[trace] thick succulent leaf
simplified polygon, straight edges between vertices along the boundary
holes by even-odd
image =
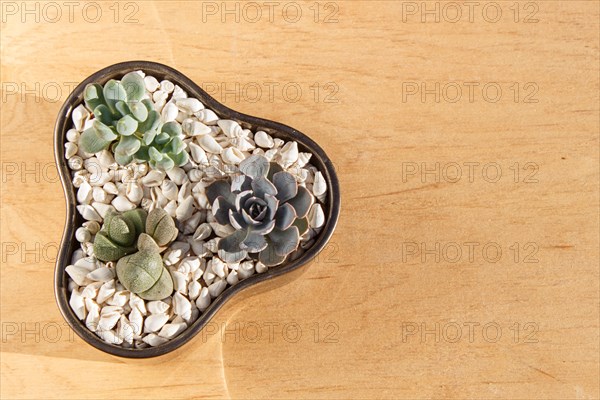
[[[298,218],[303,218],[307,215],[310,208],[314,202],[314,196],[305,188],[299,185],[297,195],[292,199],[287,202],[287,204],[291,204],[294,208],[296,212]]]
[[[232,178],[231,189],[232,192],[238,192],[250,190],[251,188],[252,179],[242,174],[238,174],[240,175],[236,175]]]
[[[102,86],[96,83],[86,85],[84,92],[84,101],[89,110],[96,110],[97,107],[105,104],[105,102],[103,94],[103,90]]]
[[[296,218],[296,214],[295,210],[291,205],[287,204],[282,204],[278,209],[275,215],[276,224],[275,225],[277,229],[284,230],[290,227]]]
[[[147,130],[149,131],[145,131],[143,135],[143,143],[147,146],[149,146],[154,140],[157,134],[157,131],[153,130]]]
[[[251,231],[258,234],[265,235],[269,233],[274,229],[275,225],[275,220],[272,220],[268,221],[264,221],[257,225],[247,227],[251,230]]]
[[[151,111],[155,111],[154,104],[149,98],[144,98],[146,99],[141,100],[141,102],[146,108],[149,114]]]
[[[272,182],[273,182],[273,175],[284,170],[283,169],[278,163],[271,162],[269,166],[269,170],[267,175],[267,179]]]
[[[205,192],[210,204],[212,205],[217,197],[222,196],[229,204],[233,205],[235,202],[235,194],[231,193],[230,184],[224,180],[218,180],[206,187]]]
[[[163,132],[161,132],[155,136],[154,142],[158,145],[163,145],[167,143],[168,143],[171,138],[170,137],[167,133]]]
[[[230,208],[229,213],[229,222],[236,230],[244,229],[248,226],[247,225],[243,218],[241,214]]]
[[[218,253],[221,258],[226,262],[238,262],[242,260],[246,257],[247,253],[245,250],[241,249],[241,244],[245,239],[247,235],[247,230],[237,230],[232,234],[224,238],[219,241],[218,249],[219,249]]]
[[[277,192],[277,197],[280,202],[284,202],[296,196],[298,191],[298,186],[296,181],[292,175],[288,172],[282,171],[283,172],[278,172],[273,175],[273,183],[276,188]]]
[[[141,146],[137,153],[134,155],[136,159],[144,161],[149,161],[150,159],[149,151],[150,147],[146,146]]]
[[[267,247],[267,242],[264,235],[259,234],[252,232],[250,232],[241,244],[240,247],[250,253],[255,253],[259,252],[263,250]]]
[[[268,194],[271,195],[276,195],[277,191],[276,187],[264,177],[258,177],[252,181],[252,188],[256,197],[263,197]]]
[[[308,218],[304,217],[306,218],[299,218],[294,221],[292,225],[298,228],[300,236],[304,235],[308,230],[309,229]]]
[[[244,220],[248,225],[253,226],[258,225],[262,223],[263,222],[259,220],[259,221],[254,220],[243,208],[241,211],[242,216]]]
[[[144,122],[139,125],[139,131],[141,132],[145,132],[151,130],[157,130],[158,126],[160,122],[160,114],[156,111],[153,109],[148,111],[148,115]]]
[[[160,151],[153,147],[150,147],[148,151],[150,159],[155,161],[159,161],[162,160],[163,156],[163,155]]]
[[[169,152],[169,157],[174,161],[175,165],[180,166],[187,164],[189,160],[189,156],[187,152],[186,151],[182,151],[176,154],[170,153]]]
[[[269,195],[265,195],[264,200],[265,198],[266,204],[267,202],[268,213],[266,217],[267,220],[273,220],[275,217],[275,215],[279,205],[279,203],[278,199],[274,196]]]
[[[110,109],[114,112],[117,110],[116,105],[117,101],[127,101],[127,94],[123,86],[118,81],[114,80],[109,80],[105,85],[103,89],[103,93],[106,103]]]
[[[136,227],[130,220],[119,215],[112,218],[105,223],[104,229],[110,239],[117,244],[123,246],[130,246],[134,244],[136,236]]]
[[[235,198],[235,208],[239,211],[241,212],[247,200],[253,197],[253,193],[252,190],[245,190],[247,191],[240,192]]]
[[[268,246],[264,250],[260,252],[259,257],[259,261],[265,265],[269,267],[278,265],[282,263],[287,257],[276,254],[269,240],[267,239]]]
[[[246,258],[247,254],[246,250],[241,250],[237,252],[231,253],[227,252],[223,250],[218,250],[218,255],[224,262],[229,263],[235,263],[240,262]]]
[[[175,165],[174,161],[169,157],[165,155],[160,161],[155,161],[153,160],[152,159],[150,163],[153,168],[158,169],[164,171],[168,171],[172,169]]]
[[[113,115],[109,108],[104,104],[100,104],[94,109],[94,113],[95,119],[99,120],[99,121],[108,126],[112,125],[113,123]]]
[[[180,124],[174,121],[172,121],[164,124],[161,130],[163,132],[167,134],[171,137],[182,135],[182,129]]]
[[[214,216],[218,223],[224,225],[229,223],[229,214],[230,210],[234,210],[233,206],[222,196],[218,196],[215,200],[212,205],[212,211]]]
[[[157,208],[148,213],[146,220],[146,233],[152,237],[158,246],[164,246],[168,244],[176,238],[178,233],[178,230],[172,218],[164,209]]]
[[[113,132],[111,128],[110,128],[104,124],[99,120],[95,119],[97,120],[94,120],[91,128],[95,130],[97,136],[106,141],[111,141],[116,140],[118,136]]]
[[[164,268],[161,255],[156,251],[141,250],[136,253],[121,258],[117,263],[116,268],[117,276],[121,284],[127,289],[134,293],[138,293],[143,292],[151,288],[160,278]]]
[[[176,136],[171,139],[171,141],[164,147],[163,151],[167,153],[171,153],[176,154],[182,152],[185,147],[185,145],[181,139],[180,137]]]
[[[118,245],[112,241],[110,239],[105,231],[101,231],[96,234],[94,241],[94,254],[99,260],[107,262],[108,261],[114,261],[119,259],[123,257],[136,251],[136,246],[122,246]]]
[[[269,169],[269,163],[267,159],[263,156],[259,155],[254,155],[247,158],[240,163],[239,168],[242,173],[254,179],[261,177],[266,177]]]
[[[126,102],[124,101],[118,101],[115,103],[115,107],[119,114],[123,116],[128,115],[130,114],[130,110]]]
[[[127,104],[133,116],[137,121],[142,122],[146,121],[146,118],[147,120],[149,114],[148,110],[144,104],[139,102],[128,102]]]
[[[96,153],[108,148],[111,142],[103,139],[97,135],[96,130],[92,127],[85,130],[82,134],[79,140],[79,145],[85,152],[90,153]]]
[[[132,223],[135,228],[136,236],[138,236],[145,231],[146,220],[147,218],[147,212],[141,208],[137,208],[132,210],[126,211],[122,214],[122,218],[127,220]]]
[[[123,166],[128,164],[132,162],[134,157],[132,155],[128,155],[120,152],[115,152],[114,154],[115,160],[118,164]]]
[[[128,100],[140,101],[145,93],[145,87],[144,80],[141,75],[136,72],[129,72],[122,78],[121,83],[125,90]]]
[[[243,208],[245,210],[246,210],[253,220],[258,221],[263,221],[268,212],[267,204],[266,201],[257,197],[252,197],[246,201]],[[258,215],[255,215],[257,211],[260,211]]]
[[[169,271],[163,267],[162,273],[160,277],[153,286],[149,289],[143,292],[138,293],[138,296],[145,300],[152,301],[157,300],[161,300],[167,297],[172,294],[174,287],[173,281]]]
[[[117,146],[115,149],[115,153],[119,153],[132,156],[140,149],[141,145],[141,140],[136,137],[132,135],[133,136],[121,136],[121,137]]]
[[[131,115],[126,115],[120,119],[116,124],[116,128],[119,133],[124,136],[128,136],[133,134],[137,129],[138,123]]]
[[[139,237],[137,243],[138,250],[142,250],[160,252],[160,249],[158,245],[153,238],[149,235],[145,233],[141,233]]]
[[[281,256],[285,256],[297,249],[300,239],[299,231],[297,227],[292,226],[285,230],[274,229],[268,234],[271,242],[269,246],[273,248],[276,254]]]

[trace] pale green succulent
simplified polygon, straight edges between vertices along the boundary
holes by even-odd
[[[135,209],[119,214],[114,211],[108,211],[104,218],[104,222],[101,229],[96,235],[94,239],[94,253],[97,258],[102,261],[115,261],[126,255],[134,253],[137,249],[136,244],[139,235],[144,232],[147,218],[147,214],[145,210],[141,209]]]
[[[176,166],[182,166],[188,162],[188,156],[182,140],[183,136],[180,125],[175,122],[162,123],[160,115],[154,108],[152,101],[145,97],[145,85],[142,76],[136,72],[130,72],[119,81],[112,79],[103,86],[97,83],[88,84],[84,91],[84,100],[87,107],[92,110],[95,118],[91,126],[82,133],[79,144],[84,151],[90,153],[96,153],[110,147],[114,153],[116,162],[122,165],[126,165],[135,160],[146,161],[154,168],[168,170]]]
[[[128,290],[146,300],[160,300],[170,295],[173,290],[173,282],[169,272],[163,264],[158,245],[148,234],[142,233],[139,237],[137,244],[138,250],[136,253],[120,258],[116,266],[117,277],[123,286]]]
[[[178,230],[172,218],[163,209],[154,209],[149,214],[144,210],[140,208],[128,211],[119,214],[114,211],[107,212],[102,228],[96,235],[94,241],[94,253],[97,258],[102,261],[115,261],[129,254],[133,253],[138,250],[136,245],[138,238],[142,233],[146,233],[151,236],[158,246],[165,246],[175,239],[178,233]]]
[[[162,209],[155,209],[148,213],[142,209],[134,209],[120,214],[110,210],[105,217],[102,228],[96,235],[94,242],[94,255],[101,261],[117,261],[116,269],[119,280],[125,288],[147,300],[158,300],[170,295],[173,289],[173,283],[170,274],[163,264],[159,248],[165,246],[177,238],[178,230],[172,218]]]

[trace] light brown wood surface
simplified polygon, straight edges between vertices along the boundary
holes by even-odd
[[[259,2],[263,13],[257,22],[256,7],[234,2],[98,2],[91,8],[77,1],[71,17],[68,6],[58,1],[61,17],[44,2],[26,2],[33,14],[24,13],[24,3],[3,1],[1,26],[2,138],[1,397],[8,398],[484,398],[595,399],[599,397],[599,5],[597,1],[478,2],[469,21],[469,5],[439,2],[440,23],[433,14],[423,14],[422,2],[384,1],[282,2],[274,6]],[[83,342],[66,327],[53,298],[54,259],[65,221],[65,201],[53,164],[52,133],[57,111],[73,85],[108,64],[133,59],[153,60],[175,67],[234,109],[289,124],[315,139],[335,162],[342,188],[342,214],[327,251],[297,274],[243,294],[220,310],[207,330],[172,355],[150,360],[127,360],[106,355]],[[434,90],[439,84],[439,103],[432,92],[421,98],[422,89]],[[455,23],[456,4],[460,5],[463,17]],[[435,10],[436,2],[427,2],[427,10]],[[463,95],[454,103],[457,86]],[[98,7],[103,15],[93,23]],[[498,7],[503,15],[494,23]]]

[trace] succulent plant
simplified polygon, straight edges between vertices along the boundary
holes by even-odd
[[[136,294],[140,297],[146,300],[160,300],[170,295],[173,290],[173,282],[168,270],[164,267],[158,244],[148,234],[142,233],[138,239],[137,245],[138,251],[133,254],[120,258],[116,266],[117,277],[123,286],[128,290]]]
[[[94,254],[99,260],[106,261],[115,261],[138,250],[136,244],[140,235],[145,232],[154,239],[155,243],[159,246],[165,246],[176,238],[178,231],[172,218],[163,209],[154,209],[149,214],[144,210],[139,208],[132,210],[123,212],[122,214],[112,211],[107,212],[102,228],[96,235],[94,241]]]
[[[108,211],[104,218],[104,222],[101,229],[96,235],[94,239],[94,254],[99,260],[106,261],[113,261],[137,251],[136,242],[140,234],[144,232],[147,216],[146,210],[140,209],[135,209],[119,214],[114,211]]]
[[[189,158],[188,154],[185,150],[185,145],[182,139],[183,134],[181,126],[176,122],[168,122],[161,126],[160,131],[152,130],[145,132],[142,138],[142,145],[136,153],[135,158],[139,160],[148,161],[152,168],[168,171],[175,166],[181,166],[186,164]]]
[[[206,195],[212,207],[212,213],[219,224],[231,225],[236,231],[219,241],[218,254],[226,262],[238,262],[247,257],[249,253],[258,253],[258,260],[269,267],[281,264],[291,252],[297,249],[301,237],[308,229],[307,213],[314,202],[314,196],[303,186],[299,186],[293,176],[275,163],[271,163],[262,155],[254,155],[241,162],[239,166],[240,174],[233,177],[231,183],[225,180],[217,180],[206,188]]]
[[[103,261],[117,261],[116,270],[118,279],[125,288],[147,300],[158,300],[167,297],[173,290],[173,284],[171,276],[164,266],[159,248],[167,245],[176,238],[178,231],[172,218],[163,209],[155,209],[148,213],[142,209],[135,209],[119,214],[111,210],[106,214],[102,228],[96,235],[94,242],[94,253],[97,258]]]
[[[110,147],[114,153],[116,162],[125,166],[134,160],[148,161],[153,168],[168,170],[174,167],[184,165],[189,159],[182,139],[183,135],[179,124],[175,122],[162,123],[160,115],[154,108],[153,102],[145,96],[145,85],[142,76],[136,72],[130,72],[119,81],[112,79],[103,86],[97,83],[88,84],[84,91],[84,100],[87,107],[92,110],[95,118],[91,126],[82,133],[79,144],[84,151],[90,153],[96,153]]]

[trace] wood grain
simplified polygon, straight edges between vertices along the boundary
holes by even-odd
[[[302,2],[281,3],[270,18],[264,2],[260,21],[245,2],[116,2],[120,12],[115,22],[113,2],[97,2],[103,15],[97,23],[80,13],[87,3],[78,3],[71,23],[65,5],[57,23],[46,3],[28,2],[29,8],[39,7],[39,15],[22,15],[21,2],[2,2],[1,49],[2,110],[1,269],[1,398],[415,398],[599,398],[599,16],[598,1],[495,2],[503,14],[496,23],[491,2],[481,2],[469,23],[466,6],[461,2],[462,20],[454,22],[449,3],[428,2],[428,10],[440,9],[440,23],[423,11],[421,2],[372,1]],[[72,336],[55,306],[52,279],[55,251],[64,225],[64,198],[53,168],[52,131],[57,111],[72,85],[105,65],[132,59],[149,59],[176,67],[233,109],[292,125],[317,140],[335,162],[342,186],[342,215],[331,246],[294,278],[275,282],[226,304],[206,331],[176,353],[154,360],[125,360],[105,355]],[[133,11],[134,22],[124,20]]]

